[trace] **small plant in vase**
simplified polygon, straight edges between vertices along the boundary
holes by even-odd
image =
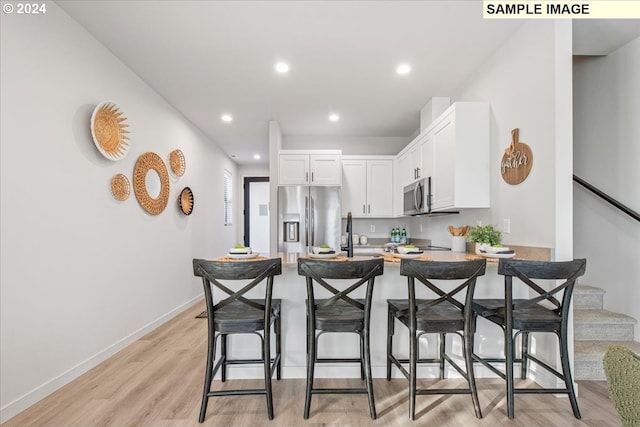
[[[493,225],[480,226],[482,225],[478,225],[473,227],[470,231],[468,235],[469,240],[476,243],[476,252],[479,250],[483,250],[487,247],[491,247],[500,246],[501,243],[502,233],[494,229]]]

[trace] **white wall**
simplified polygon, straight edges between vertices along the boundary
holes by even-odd
[[[341,149],[343,155],[395,155],[410,142],[414,138],[404,137],[348,137],[326,136],[305,136],[289,135],[284,137],[282,144],[282,149]]]
[[[491,209],[478,209],[451,216],[430,218],[416,218],[412,224],[412,235],[420,235],[419,224],[423,225],[423,235],[432,239],[432,243],[438,245],[451,244],[447,225],[475,225],[479,219],[484,224],[490,223],[502,231],[504,218],[511,219],[511,233],[503,236],[503,243],[544,247],[556,247],[556,229],[555,225],[556,207],[556,149],[557,101],[555,83],[557,63],[556,56],[556,22],[536,20],[527,22],[473,74],[472,78],[452,96],[452,101],[480,101],[489,102],[491,107]],[[531,173],[523,183],[513,186],[505,183],[500,174],[500,160],[511,139],[511,129],[520,128],[520,140],[531,147],[534,159]],[[569,61],[571,57],[570,31],[568,44],[558,53]],[[571,123],[571,116],[559,118]],[[571,171],[571,165],[566,165],[565,170]],[[565,140],[561,144],[571,144]],[[561,209],[570,209],[570,205]]]
[[[606,57],[577,57],[574,66],[574,129],[575,141],[574,152],[575,174],[589,182],[637,212],[640,212],[640,169],[638,165],[640,158],[640,57],[640,38],[637,38]],[[574,244],[576,256],[588,258],[587,270],[583,282],[606,290],[605,308],[632,316],[640,319],[640,237],[640,224],[577,185],[574,192]],[[636,327],[635,339],[640,341],[640,327]]]
[[[46,16],[2,15],[1,76],[1,277],[0,336],[1,418],[2,422],[87,370],[200,298],[201,286],[192,273],[191,258],[216,256],[235,240],[236,227],[222,227],[222,171],[225,167],[236,174],[236,166],[211,142],[56,5],[48,1]],[[164,158],[177,147],[186,154],[186,174],[179,179],[172,178],[169,205],[160,216],[145,214],[133,195],[125,202],[114,201],[109,191],[111,176],[122,172],[130,178],[137,156],[151,150]],[[95,105],[105,99],[117,102],[132,128],[132,147],[127,157],[115,163],[103,158],[94,147],[90,133],[90,118]],[[177,212],[176,198],[184,185],[193,188],[196,208],[189,218]]]

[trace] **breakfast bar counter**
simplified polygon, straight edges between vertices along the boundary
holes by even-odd
[[[275,255],[282,258],[282,274],[275,277],[273,296],[282,300],[282,340],[283,378],[306,378],[306,311],[305,307],[306,293],[305,277],[298,275],[297,261],[300,256],[309,256],[293,253]],[[371,349],[372,371],[374,378],[384,378],[386,372],[387,299],[408,298],[407,278],[400,276],[400,260],[387,253],[371,255],[377,257],[385,255],[384,274],[375,279],[371,317]],[[319,357],[327,356],[336,357],[356,357],[359,351],[359,342],[353,334],[327,333],[320,338],[322,342]],[[478,323],[476,338],[476,353],[492,355],[504,354],[504,339],[501,330],[480,319]],[[477,280],[476,298],[501,298],[504,294],[504,283],[501,276],[497,276],[497,262],[487,262],[486,274]],[[340,366],[324,367],[320,365],[316,368],[316,378],[359,378],[360,372],[356,366],[347,364]],[[424,251],[422,257],[436,261],[462,261],[479,257],[475,254],[446,251]],[[408,355],[408,334],[401,328],[394,338],[394,353]],[[437,353],[437,336],[430,336],[420,340],[420,354],[429,357]],[[240,352],[234,356],[255,357],[254,346],[248,341],[246,345],[239,343],[229,347]],[[245,366],[236,373],[237,377],[259,378],[261,374],[259,367],[254,370]],[[438,377],[438,366],[426,366],[418,369],[418,377]],[[454,354],[460,354],[461,343],[456,337],[446,342]],[[476,373],[478,377],[495,375],[479,365]],[[255,337],[233,336],[232,340],[251,340]],[[458,372],[452,371],[446,374],[452,377],[459,377]],[[366,259],[372,256],[358,255],[354,259]],[[339,288],[340,281],[333,279],[332,284]],[[393,377],[402,377],[394,368]],[[249,297],[260,297],[260,294],[248,294]],[[340,260],[327,260],[327,262],[340,262]],[[514,296],[519,297],[516,289]]]

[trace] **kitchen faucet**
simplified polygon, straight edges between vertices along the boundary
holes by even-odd
[[[348,212],[347,219],[346,231],[347,233],[347,257],[352,258],[353,258],[353,232],[352,227],[353,229],[352,220],[352,216],[351,212]]]

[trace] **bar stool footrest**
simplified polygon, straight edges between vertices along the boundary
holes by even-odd
[[[471,390],[467,389],[417,389],[416,391],[416,395],[423,395],[444,394],[471,394]]]
[[[207,393],[207,397],[223,396],[234,395],[266,395],[266,389],[247,389],[245,390],[229,390],[211,391]]]
[[[311,390],[311,394],[368,394],[367,388],[315,388]]]

